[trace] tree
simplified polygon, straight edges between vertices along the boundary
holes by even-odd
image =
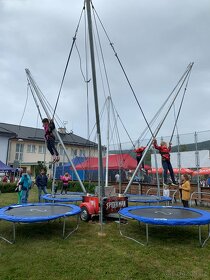
[[[37,165],[35,168],[35,176],[38,176],[40,173],[41,169],[44,169],[46,174],[47,172],[47,168],[44,164],[44,162],[39,161],[38,160]]]

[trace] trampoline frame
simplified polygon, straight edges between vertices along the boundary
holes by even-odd
[[[168,204],[173,201],[172,200],[170,197],[162,196],[160,196],[160,199],[154,199],[159,196],[155,195],[151,195],[145,194],[147,195],[126,194],[126,195],[128,198],[128,203],[131,202],[136,203],[136,205],[139,203],[145,203],[149,205],[152,204],[157,203],[159,206],[159,203],[164,202],[165,202],[166,205],[170,205]],[[151,200],[147,200],[146,197],[152,197],[150,198],[154,197],[153,201],[151,198]],[[145,196],[145,199],[138,199],[138,197],[144,198]],[[134,197],[134,199],[129,199],[129,197]],[[136,199],[135,197],[136,195]]]
[[[119,229],[120,235],[139,244],[143,246],[148,245],[149,241],[149,224],[161,226],[167,226],[166,224],[162,224],[148,223],[144,222],[146,221],[141,221],[134,218],[130,217],[126,215],[121,214],[119,210]],[[126,226],[126,223],[122,222],[126,219],[134,220],[138,221],[140,227],[141,222],[145,224],[145,231],[146,241],[145,243],[141,242],[134,238],[124,234],[121,228],[122,228],[122,225]],[[198,238],[200,247],[203,248],[209,239],[210,237],[210,220],[209,223],[195,224],[191,224],[186,225],[182,224],[172,225],[175,226],[192,226],[190,225],[198,226]],[[207,225],[208,229],[208,233],[206,239],[202,240],[202,231],[201,226],[203,225]],[[158,206],[156,207],[165,208],[181,208],[186,210],[186,208],[182,207],[163,206]],[[137,208],[145,208],[144,206],[140,206]],[[146,208],[150,208],[148,205]],[[127,207],[131,209],[133,208],[131,207]],[[199,212],[199,210],[196,210],[196,212]],[[171,226],[169,223],[168,226]],[[137,207],[135,206],[134,206],[135,208]]]
[[[41,198],[45,200],[46,201],[51,201],[52,203],[56,203],[61,202],[59,203],[75,202],[75,203],[79,201],[82,201],[82,197],[84,194],[85,193],[80,193],[72,192],[70,195],[69,193],[66,195],[69,195],[69,198],[64,198],[66,197],[60,198],[55,198],[57,197],[55,196],[59,194],[56,194],[55,195],[53,198],[52,194],[46,194],[41,196]],[[62,196],[60,193],[59,196],[61,195]],[[65,196],[65,195],[66,194],[62,195]]]
[[[57,220],[58,218],[59,220],[63,219],[62,234],[62,238],[65,240],[76,231],[79,227],[79,215],[81,211],[77,211],[79,212],[71,215],[63,215],[55,218],[49,219],[44,219],[41,221],[26,222],[22,221],[12,221],[8,219],[5,219],[0,216],[0,220],[3,220],[8,222],[12,222],[12,239],[10,240],[0,234],[0,238],[10,244],[14,244],[16,241],[16,225],[18,224],[22,224],[41,223],[48,222]],[[76,215],[77,216],[77,220],[76,225],[71,231],[66,234],[66,219]],[[56,205],[54,204],[56,203],[35,203],[31,204],[17,205],[12,205],[1,208],[0,211],[4,210],[5,211],[9,209],[11,207],[16,207],[33,206],[37,206]],[[68,205],[64,204],[56,204],[57,206],[66,206],[71,207],[71,205],[69,203]]]

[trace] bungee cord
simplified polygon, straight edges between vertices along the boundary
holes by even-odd
[[[162,120],[157,127],[154,132],[154,137],[150,137],[152,138],[149,140],[145,150],[144,151],[142,155],[142,157],[137,166],[136,169],[133,174],[124,192],[124,194],[126,194],[131,185],[132,181],[133,182],[135,175],[136,177],[137,172],[141,165],[143,161],[146,154],[153,142],[153,140],[157,135],[161,128],[173,105],[183,85],[187,79],[189,75],[192,68],[192,64],[191,62],[189,66],[188,67],[188,71],[187,69],[186,74],[183,78],[183,80],[177,92],[171,102],[169,107]]]
[[[54,119],[54,117],[57,107],[60,96],[64,81],[68,67],[71,56],[73,49],[76,39],[77,34],[79,29],[80,24],[83,12],[85,8],[85,6],[83,6],[82,12],[81,12],[78,24],[76,28],[76,29],[73,39],[69,54],[67,60],[64,71],[62,78],[61,83],[58,94],[54,109],[52,116],[52,119]]]
[[[20,129],[20,128],[23,118],[25,114],[26,108],[28,102],[29,90],[29,83],[27,86],[27,90],[26,99],[24,107],[22,116],[19,123],[19,131]]]
[[[191,66],[189,70],[189,74],[187,78],[186,83],[184,90],[184,91],[181,102],[179,108],[177,116],[175,122],[172,133],[170,140],[171,143],[174,134],[175,128],[176,128],[179,117],[183,103],[187,89],[189,81],[189,80],[191,73],[192,68],[194,63],[191,63]]]

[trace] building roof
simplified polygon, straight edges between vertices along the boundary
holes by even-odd
[[[2,131],[3,132],[7,133],[6,132],[10,133],[10,137],[16,139],[21,139],[31,141],[44,141],[44,130],[42,129],[29,127],[16,125],[12,124],[0,123],[0,135]],[[72,133],[59,133],[62,140],[64,144],[74,145],[81,146],[95,147],[98,145],[97,144],[93,142],[79,136]]]
[[[15,133],[3,127],[2,128],[0,123],[0,136],[13,137],[17,136],[16,135]]]

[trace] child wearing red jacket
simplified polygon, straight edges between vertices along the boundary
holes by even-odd
[[[169,143],[169,147],[166,142],[162,141],[161,140],[160,146],[157,145],[157,141],[155,138],[153,141],[154,148],[158,150],[161,155],[162,159],[162,165],[164,172],[164,186],[168,186],[167,177],[167,175],[168,169],[171,177],[172,183],[173,186],[177,186],[177,184],[175,180],[173,169],[171,164],[170,159],[171,145],[173,144]]]
[[[141,147],[138,148],[133,151],[136,153],[137,166],[138,165],[142,157],[142,155],[146,147],[141,146]],[[145,172],[144,165],[144,161],[142,161],[141,166],[142,167],[141,170]]]

